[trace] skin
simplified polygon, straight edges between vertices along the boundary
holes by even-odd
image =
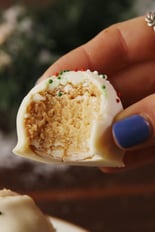
[[[116,117],[115,121],[122,119],[134,114],[139,114],[145,117],[149,121],[150,127],[150,136],[148,140],[142,144],[125,150],[125,163],[126,167],[123,170],[155,161],[155,111],[152,109],[155,109],[155,79],[154,75],[155,71],[155,33],[152,28],[147,26],[143,16],[113,25],[100,32],[97,36],[83,45],[71,51],[62,57],[47,70],[39,80],[40,81],[61,70],[68,69],[72,70],[81,68],[85,69],[98,70],[99,72],[107,74],[110,81],[121,94],[121,98],[124,108],[124,110]],[[104,168],[103,171],[110,172],[118,171],[118,169]]]

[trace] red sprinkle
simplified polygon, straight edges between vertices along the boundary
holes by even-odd
[[[116,98],[116,102],[119,103],[120,101],[120,99],[118,98]]]
[[[121,95],[121,93],[119,92],[117,92],[117,96],[120,97]]]
[[[57,72],[56,71],[55,76],[58,76],[60,74]]]

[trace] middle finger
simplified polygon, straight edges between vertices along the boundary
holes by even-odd
[[[122,102],[123,102],[124,107],[127,107],[132,104],[151,94],[155,93],[155,80],[154,76],[155,70],[155,59],[149,61],[135,64],[126,68],[115,75],[109,77],[110,80],[118,92],[120,92]]]

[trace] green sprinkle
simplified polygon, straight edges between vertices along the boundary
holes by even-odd
[[[106,96],[107,96],[106,86],[104,85],[102,85],[103,94]]]
[[[61,71],[60,70],[59,75],[62,75],[64,72],[65,71]]]
[[[68,70],[62,70],[64,71],[60,71],[58,74],[57,80],[58,78],[60,80],[62,77],[63,73],[70,71]]]
[[[107,75],[105,74],[103,74],[103,79],[107,79]]]
[[[58,94],[59,98],[60,97],[62,96],[62,92],[59,91]]]
[[[49,81],[49,84],[52,84],[53,82],[53,80],[51,78]]]
[[[106,89],[106,86],[104,85],[103,84],[102,89]]]
[[[64,71],[60,71],[59,74],[60,75],[62,75],[64,73],[70,71],[68,70],[62,70]]]

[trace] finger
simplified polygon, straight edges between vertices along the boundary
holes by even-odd
[[[106,173],[114,173],[123,171],[128,170],[132,170],[130,169],[137,168],[143,166],[145,166],[151,164],[155,162],[155,146],[144,149],[143,149],[131,151],[127,151],[125,154],[124,163],[125,163],[125,167],[121,168],[105,168],[101,168],[102,171]]]
[[[155,94],[153,94],[136,103],[132,105],[123,111],[116,117],[116,121],[113,125],[113,136],[116,143],[119,147],[125,150],[136,150],[153,146],[155,145],[155,116],[154,112],[155,102]]]
[[[142,99],[151,94],[155,93],[155,80],[154,76],[155,66],[155,59],[149,61],[136,64],[128,67],[117,74],[111,77],[110,80],[116,89],[120,94],[123,105],[125,108],[134,103]]]
[[[144,17],[139,17],[134,19],[114,25],[104,30],[100,33],[93,39],[87,43],[72,51],[65,55],[61,58],[44,73],[43,78],[45,78],[61,70],[68,69],[76,69],[87,68],[100,71],[105,73],[111,75],[115,73],[127,65],[138,62],[153,58],[155,57],[155,36],[151,27],[150,29],[145,22]]]

